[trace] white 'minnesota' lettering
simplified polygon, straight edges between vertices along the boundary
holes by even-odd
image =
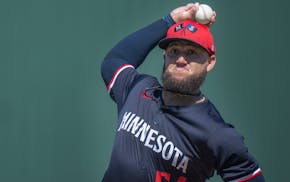
[[[145,141],[149,128],[150,130],[150,125],[145,122],[144,122],[142,126],[135,135],[135,136],[137,139],[140,135],[141,133],[140,141],[143,142],[144,142],[144,139]]]
[[[171,141],[169,141],[165,143],[163,147],[162,153],[162,157],[166,160],[172,159],[171,158],[173,153],[174,145]],[[166,153],[167,149],[168,151],[166,155]]]
[[[126,130],[131,121],[135,116],[137,114],[132,114],[126,123],[123,127],[125,127],[122,129]],[[140,117],[137,118],[140,119]]]
[[[163,135],[159,135],[157,138],[157,145],[155,144],[153,148],[153,151],[157,152],[155,153],[160,153],[162,150],[163,143],[166,141],[166,137]]]
[[[151,129],[148,134],[147,137],[146,141],[145,141],[144,145],[150,148],[154,147],[153,146],[153,144],[150,144],[150,141],[155,141],[155,136],[154,138],[153,134],[158,135],[158,131],[157,131],[153,129]]]
[[[181,168],[184,174],[185,172],[186,174],[186,170],[188,165],[189,158],[187,156],[183,156],[182,160],[181,161],[177,167],[175,168],[180,169]]]
[[[141,119],[140,121],[140,117],[135,117],[137,118],[134,118],[129,126],[128,125],[127,131],[129,132],[131,130],[131,133],[134,134],[135,134],[136,131],[144,121],[144,119]],[[130,129],[132,128],[132,130]]]
[[[161,153],[161,157],[165,160],[172,160],[171,165],[177,169],[178,170],[182,170],[183,173],[186,173],[188,163],[190,159],[185,155],[183,153],[180,149],[175,146],[173,142],[169,140],[167,142],[167,140],[166,136],[162,135],[158,135],[159,131],[152,129],[151,126],[138,116],[137,115],[130,112],[125,112],[123,116],[122,121],[119,126],[118,131],[123,130],[134,135],[135,137],[139,139],[140,142],[144,143],[144,146],[149,148],[153,150],[153,151],[157,153]]]
[[[122,127],[123,129],[123,127],[128,120],[128,119],[131,114],[131,112],[126,112],[123,116],[122,121],[118,129],[119,132]]]
[[[176,167],[178,158],[180,157],[178,156],[182,156],[183,153],[176,147],[174,149],[175,153],[172,163],[173,166]]]

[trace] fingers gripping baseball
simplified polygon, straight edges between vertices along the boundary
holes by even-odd
[[[176,23],[182,21],[186,19],[192,19],[197,11],[198,9],[198,5],[200,4],[196,3],[190,3],[185,6],[182,6],[177,8],[173,10],[170,14],[172,18]]]
[[[210,26],[214,24],[216,19],[216,13],[217,12],[213,11],[213,14],[211,18],[209,24],[208,22],[208,26]]]
[[[170,14],[172,18],[176,23],[182,21],[186,19],[191,19],[196,20],[195,18],[197,13],[199,9],[200,4],[198,2],[196,3],[190,3],[185,6],[182,6],[177,8],[173,10]],[[216,17],[216,13],[217,12],[213,11],[212,15],[206,24],[209,26],[213,24],[214,24]]]

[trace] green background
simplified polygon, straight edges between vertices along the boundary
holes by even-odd
[[[171,10],[190,1],[157,0],[93,0],[0,0],[0,152],[0,182],[91,182],[100,181],[108,164],[116,125],[116,107],[108,96],[100,75],[100,64],[105,55],[115,43],[126,35],[160,18]],[[217,12],[217,23],[212,27],[217,49],[217,65],[209,75],[202,89],[217,107],[225,119],[236,127],[244,136],[249,149],[258,160],[268,182],[286,181],[290,163],[289,128],[290,124],[289,109],[290,94],[289,59],[289,34],[290,30],[289,1],[285,0],[270,1],[260,0],[245,1],[223,0],[199,1],[211,5]],[[152,74],[159,78],[162,65],[162,51],[156,47],[148,57],[146,62],[140,67],[140,72]],[[218,176],[209,181],[221,181]]]

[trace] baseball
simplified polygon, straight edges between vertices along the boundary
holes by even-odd
[[[213,16],[213,12],[212,8],[208,5],[205,4],[201,4],[200,3],[199,8],[195,15],[195,20],[200,23],[204,24],[208,24],[209,23],[212,16]]]

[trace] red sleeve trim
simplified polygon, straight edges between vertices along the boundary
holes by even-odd
[[[134,68],[132,65],[128,64],[125,64],[123,65],[117,69],[108,85],[107,86],[107,91],[110,92],[118,76],[124,69],[129,68],[129,67]]]
[[[237,180],[229,181],[232,182],[246,182],[256,177],[261,174],[262,174],[262,170],[259,168],[251,174],[247,176]]]

